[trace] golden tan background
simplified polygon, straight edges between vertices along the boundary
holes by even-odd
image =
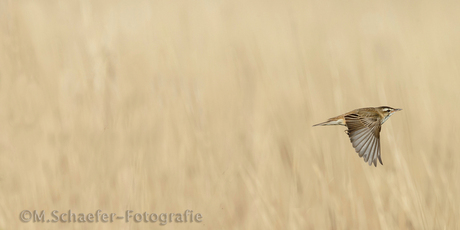
[[[38,210],[83,213],[93,213],[98,209],[123,215],[128,208],[136,212],[184,212],[187,208],[203,215],[203,222],[190,224],[167,223],[162,229],[458,229],[460,212],[459,126],[460,100],[460,6],[458,1],[293,1],[219,1],[211,0],[183,1],[20,1],[2,0],[0,7],[0,229],[144,229],[159,228],[159,223],[143,223],[71,224],[23,223],[19,221],[19,211]],[[310,127],[316,123],[356,108],[382,105],[404,108],[383,125],[381,140],[384,166],[370,167],[355,154],[343,127]]]

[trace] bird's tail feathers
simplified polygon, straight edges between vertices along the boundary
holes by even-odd
[[[336,116],[338,117],[334,117],[329,119],[325,122],[323,122],[312,126],[324,126],[335,125],[339,125],[346,126],[346,124],[345,119],[341,116]]]
[[[313,127],[318,126],[323,126],[334,125],[338,125],[338,122],[333,120],[328,120],[328,121],[313,125]]]

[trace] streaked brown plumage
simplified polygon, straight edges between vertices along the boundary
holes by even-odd
[[[328,119],[328,121],[314,125],[315,126],[340,125],[347,126],[348,130],[345,131],[349,136],[351,143],[360,157],[363,157],[364,161],[371,165],[377,166],[377,158],[382,165],[383,165],[381,158],[380,145],[380,133],[382,124],[395,112],[402,110],[403,109],[396,109],[386,106],[379,107],[373,107],[357,109],[341,115]]]

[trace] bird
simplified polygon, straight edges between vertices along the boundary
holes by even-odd
[[[382,106],[378,107],[372,107],[356,109],[341,115],[331,118],[324,122],[312,126],[318,126],[341,125],[345,126],[349,129],[345,130],[355,150],[364,160],[366,162],[371,166],[372,162],[376,168],[377,166],[377,158],[381,165],[383,165],[381,157],[380,144],[380,135],[381,127],[385,121],[396,112],[403,109],[397,109],[386,106]]]

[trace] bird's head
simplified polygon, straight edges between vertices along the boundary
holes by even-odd
[[[382,107],[378,107],[378,109],[383,116],[383,119],[381,123],[382,124],[395,112],[403,110],[401,109],[397,109],[386,106],[380,106]]]

